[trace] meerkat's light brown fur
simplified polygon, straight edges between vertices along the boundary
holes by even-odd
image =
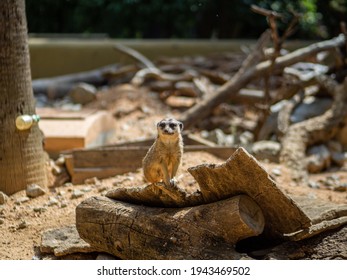
[[[175,176],[179,167],[183,153],[183,142],[181,132],[183,128],[183,124],[175,119],[164,119],[157,124],[158,136],[146,155],[143,160],[143,170],[145,179],[151,183],[164,182],[167,187],[174,183],[173,179]]]

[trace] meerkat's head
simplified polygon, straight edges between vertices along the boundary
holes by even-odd
[[[167,138],[174,139],[178,138],[181,134],[181,132],[183,129],[183,123],[171,118],[169,119],[164,119],[157,123],[158,136],[162,138]]]

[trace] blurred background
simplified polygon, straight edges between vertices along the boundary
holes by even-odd
[[[199,39],[216,38],[221,39],[244,38],[257,38],[268,26],[265,17],[254,13],[249,9],[252,4],[265,8],[284,13],[283,28],[287,26],[293,16],[293,12],[302,14],[297,32],[292,37],[299,39],[322,39],[334,36],[340,32],[339,22],[347,20],[347,0],[300,0],[284,1],[256,0],[65,0],[61,1],[41,0],[26,0],[28,25],[30,33],[55,33],[68,35],[81,34],[86,37],[92,34],[112,38],[126,38],[149,39],[153,38],[188,39]]]

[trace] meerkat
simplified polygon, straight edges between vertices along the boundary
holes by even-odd
[[[158,134],[155,141],[147,153],[143,160],[143,170],[145,179],[151,183],[163,182],[167,187],[175,184],[174,178],[180,165],[183,153],[183,141],[181,133],[183,129],[183,123],[171,118],[169,119],[164,119],[157,123],[157,130]]]

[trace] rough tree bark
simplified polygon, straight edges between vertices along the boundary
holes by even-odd
[[[28,45],[27,38],[27,25],[25,13],[25,5],[24,0],[5,0],[0,2],[0,44],[1,48],[0,53],[0,126],[1,130],[0,137],[0,191],[11,194],[23,189],[29,184],[34,183],[45,186],[47,183],[45,168],[45,162],[42,144],[42,135],[37,124],[28,130],[20,131],[16,129],[15,121],[17,116],[25,114],[35,114],[35,107],[31,83],[31,76]]]

